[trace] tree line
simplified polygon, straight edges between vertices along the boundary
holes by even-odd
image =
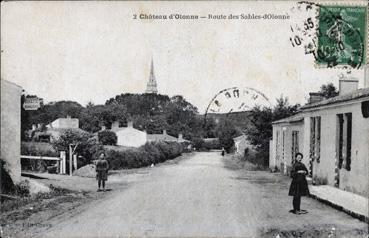
[[[90,102],[85,106],[73,101],[59,101],[46,104],[36,111],[25,111],[22,107],[22,132],[31,129],[33,124],[40,124],[44,126],[59,118],[64,118],[68,116],[79,119],[80,128],[90,133],[94,133],[100,130],[104,126],[109,129],[114,121],[118,121],[121,126],[125,126],[129,120],[133,120],[134,128],[141,130],[146,130],[149,134],[160,133],[164,130],[169,134],[175,136],[182,133],[184,138],[190,140],[197,137],[211,137],[216,136],[217,127],[213,119],[209,119],[205,128],[203,125],[203,116],[198,113],[198,109],[181,96],[176,96],[170,97],[166,95],[154,94],[130,94],[121,94],[107,100],[105,104],[101,105],[95,105]],[[23,101],[25,96],[21,96]]]

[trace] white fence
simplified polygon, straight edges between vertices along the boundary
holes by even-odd
[[[57,161],[57,170],[59,174],[66,174],[66,153],[65,151],[61,151],[60,153],[60,157],[59,157],[38,156],[22,155],[20,157],[25,159],[42,160],[46,160]],[[75,161],[75,167],[77,167],[76,164],[76,158]]]

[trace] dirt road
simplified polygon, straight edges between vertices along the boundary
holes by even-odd
[[[225,168],[219,153],[210,152],[208,153],[196,153],[176,164],[164,165],[148,169],[148,173],[126,189],[112,191],[111,196],[89,205],[74,215],[67,215],[51,220],[51,227],[36,237],[262,237],[274,237],[279,233],[282,237],[296,234],[315,235],[324,234],[326,238],[333,226],[338,237],[342,234],[349,236],[365,235],[367,224],[352,218],[344,213],[337,211],[310,198],[303,199],[302,206],[310,212],[304,215],[295,215],[288,212],[291,208],[291,198],[287,196],[288,178],[262,171],[233,170]]]

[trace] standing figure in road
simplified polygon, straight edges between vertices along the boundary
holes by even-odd
[[[225,150],[223,146],[222,148],[221,155],[224,156],[225,154]]]
[[[96,178],[98,181],[98,190],[96,191],[101,191],[101,184],[104,192],[105,190],[105,181],[107,181],[107,177],[109,166],[109,165],[106,159],[105,158],[105,153],[103,152],[101,152],[99,156],[99,158],[96,163]]]
[[[293,210],[289,211],[295,214],[299,214],[306,213],[306,211],[304,210],[300,210],[301,198],[301,196],[305,196],[309,195],[309,191],[307,182],[306,177],[306,173],[307,175],[308,171],[306,167],[301,161],[303,157],[302,153],[297,153],[295,156],[296,160],[292,167],[291,174],[292,180],[289,191],[289,196],[293,196]]]

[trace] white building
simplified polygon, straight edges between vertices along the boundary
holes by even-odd
[[[328,185],[366,197],[369,195],[368,187],[369,183],[368,175],[369,161],[369,88],[357,89],[357,80],[340,80],[339,96],[302,106],[300,113],[294,116],[273,122],[273,138],[271,142],[269,167],[272,169],[277,168],[288,174],[293,162],[295,152],[300,152],[304,155],[303,162],[307,167],[311,178],[314,184],[321,185]]]
[[[59,118],[53,121],[48,127],[61,129],[70,128],[79,128],[79,119],[75,118],[71,118],[69,115],[67,118]]]
[[[139,147],[143,145],[147,142],[147,136],[146,132],[138,130],[134,128],[133,127],[133,122],[129,122],[127,123],[127,127],[119,127],[119,122],[115,122],[112,124],[111,131],[112,131],[116,134],[117,138],[117,145],[121,146],[132,147]]]

